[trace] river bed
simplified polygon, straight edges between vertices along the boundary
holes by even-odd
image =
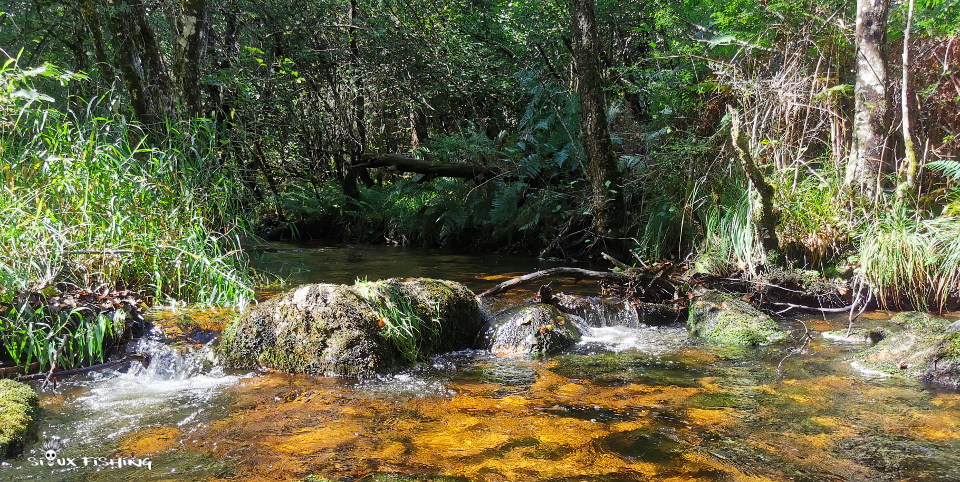
[[[224,370],[213,364],[207,336],[182,338],[174,347],[158,334],[140,341],[138,349],[154,356],[148,368],[137,365],[71,379],[42,392],[41,440],[23,455],[0,466],[0,480],[103,481],[140,480],[394,480],[397,474],[420,480],[528,481],[713,480],[960,480],[960,392],[931,389],[916,382],[859,371],[847,360],[860,347],[822,337],[819,332],[845,327],[846,319],[805,318],[780,320],[781,326],[798,335],[810,329],[814,337],[806,350],[788,357],[793,343],[757,348],[707,347],[687,339],[685,326],[648,327],[634,322],[593,327],[580,345],[560,356],[538,359],[496,357],[487,352],[470,350],[443,355],[399,373],[363,381],[276,373]],[[322,282],[350,283],[359,278],[426,276],[459,280],[477,292],[514,275],[561,264],[501,256],[473,256],[407,248],[274,246],[262,254],[260,264],[290,277],[291,283]],[[201,334],[213,334],[230,312],[178,313],[158,313],[159,321],[188,318]],[[598,295],[597,286],[583,282],[576,285],[555,283],[554,290]],[[504,305],[516,303],[533,293],[521,292],[499,302]],[[50,446],[56,453],[52,467],[44,456]],[[866,318],[862,323],[880,323],[883,313]]]

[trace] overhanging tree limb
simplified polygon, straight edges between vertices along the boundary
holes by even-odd
[[[740,122],[739,111],[727,104],[727,110],[731,117],[731,136],[734,148],[751,182],[760,194],[761,202],[761,215],[758,221],[762,242],[765,249],[770,250],[775,249],[780,245],[776,232],[777,217],[773,208],[774,188],[765,178],[753,159],[747,139],[740,130]]]

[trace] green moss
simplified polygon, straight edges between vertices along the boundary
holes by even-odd
[[[946,320],[934,316],[928,313],[920,312],[902,312],[893,317],[890,321],[910,329],[922,329],[934,331],[942,331],[948,324]]]
[[[480,310],[473,293],[459,283],[428,279],[391,279],[375,282],[357,282],[354,286],[321,284],[302,286],[259,305],[226,326],[218,351],[225,365],[240,368],[254,368],[259,365],[297,373],[324,375],[364,376],[370,373],[389,371],[405,363],[413,363],[439,353],[469,346],[480,329]]]
[[[26,440],[27,434],[38,412],[38,396],[30,386],[7,379],[0,379],[0,457],[11,455],[22,447]]]
[[[733,296],[712,289],[700,296],[689,308],[688,328],[693,334],[713,343],[752,346],[770,343],[782,339],[786,336],[772,319],[745,302]]]
[[[960,331],[959,331],[948,334],[941,346],[940,352],[940,356],[953,361],[960,362]]]

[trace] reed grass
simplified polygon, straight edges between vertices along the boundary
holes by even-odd
[[[218,160],[219,141],[214,124],[202,119],[166,124],[160,140],[154,141],[140,127],[108,107],[114,103],[110,93],[87,102],[81,109],[61,110],[32,89],[31,78],[38,70],[24,72],[9,61],[0,71],[0,309],[5,317],[2,333],[6,353],[19,364],[39,361],[44,368],[57,361],[50,353],[60,353],[64,359],[91,361],[103,354],[105,341],[122,334],[95,316],[79,313],[26,312],[24,306],[15,306],[18,292],[52,293],[73,289],[93,290],[108,286],[139,291],[160,304],[174,300],[195,303],[242,306],[252,299],[255,280],[239,241],[248,231],[239,203],[243,196],[236,169]]]
[[[864,226],[861,234],[859,272],[872,286],[882,306],[896,308],[911,307],[922,310],[932,309],[943,311],[951,298],[957,296],[960,285],[960,218],[944,216],[923,220],[917,212],[900,205],[882,215],[875,221]]]

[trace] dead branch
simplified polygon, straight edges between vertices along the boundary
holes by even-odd
[[[776,312],[778,315],[794,309],[799,309],[811,311],[818,311],[824,313],[844,313],[850,311],[853,307],[853,305],[837,308],[828,308],[807,306],[790,303],[770,303],[779,306],[787,306],[784,310]]]
[[[592,279],[617,282],[623,283],[632,280],[633,276],[624,273],[595,271],[577,268],[563,267],[557,267],[531,273],[503,282],[481,293],[476,297],[481,298],[502,293],[520,285],[531,283],[548,278],[559,277],[564,277],[578,279]]]
[[[48,374],[40,373],[21,376],[16,378],[17,381],[26,381],[44,379],[48,379],[52,377],[56,377],[72,375],[109,368],[130,361],[139,361],[145,368],[149,363],[151,357],[139,354],[128,354],[119,359],[92,366],[56,372]]]

